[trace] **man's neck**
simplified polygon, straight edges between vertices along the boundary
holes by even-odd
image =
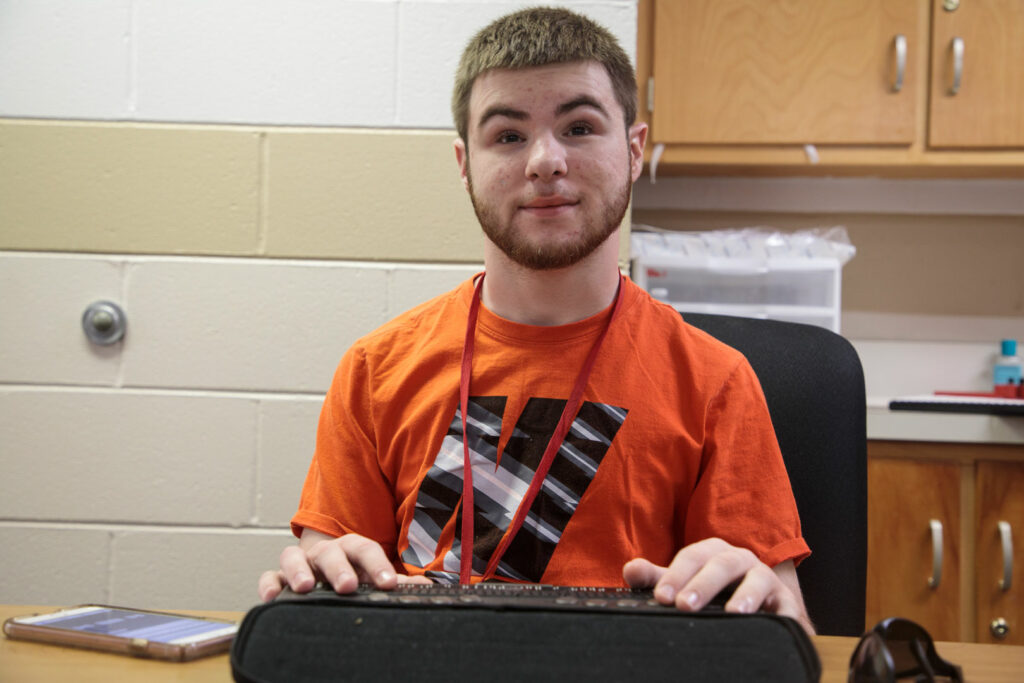
[[[608,242],[581,262],[568,268],[551,270],[532,270],[514,263],[489,242],[486,246],[485,253],[486,276],[483,284],[482,303],[488,310],[505,319],[524,324],[546,326],[569,324],[597,314],[612,304],[617,293],[620,279],[617,261],[618,239],[614,235]]]

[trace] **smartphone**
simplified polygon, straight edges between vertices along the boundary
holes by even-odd
[[[238,628],[235,622],[138,609],[100,605],[84,605],[50,613],[10,618],[4,623],[4,634],[12,638],[174,661],[186,661],[228,650]]]

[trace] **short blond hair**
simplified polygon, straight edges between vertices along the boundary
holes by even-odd
[[[622,107],[627,129],[635,121],[637,106],[637,89],[634,71],[628,57],[614,36],[606,29],[588,18],[565,9],[536,7],[522,10],[498,19],[479,31],[469,42],[463,53],[457,70],[452,100],[452,112],[458,135],[467,143],[470,92],[477,77],[491,69],[517,69],[560,63],[591,60],[601,63],[608,72],[615,97]]]

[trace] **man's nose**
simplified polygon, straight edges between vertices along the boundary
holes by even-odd
[[[567,170],[566,151],[563,145],[553,135],[542,135],[534,138],[530,150],[526,171],[528,178],[546,180],[559,176],[564,176]]]

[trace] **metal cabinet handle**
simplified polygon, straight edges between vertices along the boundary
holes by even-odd
[[[932,589],[937,589],[941,583],[942,575],[943,553],[943,526],[940,520],[931,519],[929,523],[930,527],[932,542],[932,574],[928,579],[928,586]]]
[[[1013,554],[1012,531],[1010,523],[1003,521],[998,521],[998,527],[1003,557],[1003,576],[998,585],[1001,590],[1005,592],[1010,590],[1012,585],[1013,563]]]
[[[953,58],[953,81],[948,94],[955,96],[959,92],[961,85],[963,72],[964,58],[964,43],[963,39],[959,37],[952,38],[951,46]]]
[[[896,75],[892,87],[892,92],[899,92],[902,90],[906,68],[907,54],[907,41],[905,35],[899,34],[894,37],[894,45],[896,60]]]

